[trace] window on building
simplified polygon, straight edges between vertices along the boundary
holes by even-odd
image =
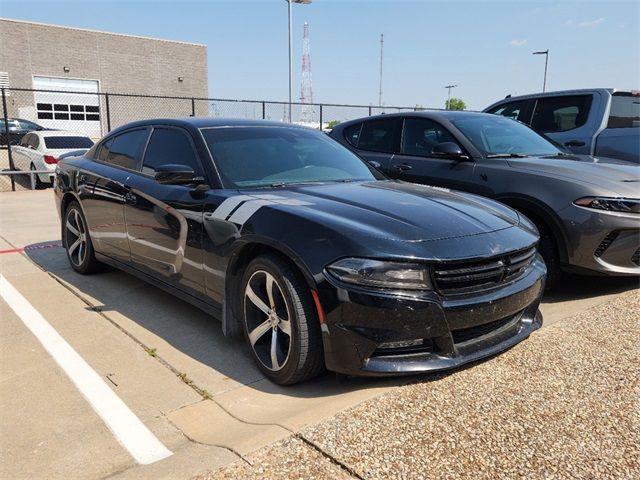
[[[149,175],[154,175],[157,167],[162,165],[175,164],[185,165],[191,167],[197,175],[202,175],[202,170],[200,163],[189,139],[185,133],[177,129],[161,128],[155,128],[149,141],[146,151],[143,163],[142,172]]]
[[[99,106],[76,104],[63,104],[37,103],[36,108],[38,119],[75,120],[73,121],[100,121],[99,110]]]

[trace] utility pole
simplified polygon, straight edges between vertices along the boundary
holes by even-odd
[[[449,89],[448,90],[448,98],[446,104],[446,109],[449,110],[450,108],[451,93],[451,89],[454,88],[458,87],[458,85],[448,85],[443,88]]]
[[[531,54],[536,55],[545,55],[545,66],[543,84],[543,92],[545,92],[546,88],[547,69],[548,65],[549,49],[543,51],[534,52]]]
[[[383,68],[383,54],[384,36],[382,33],[380,36],[380,60],[379,83],[379,100],[378,105],[381,109],[382,105],[382,90]]]

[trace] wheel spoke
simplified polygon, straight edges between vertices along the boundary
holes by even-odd
[[[266,321],[259,325],[249,333],[249,339],[252,346],[268,331],[271,329],[271,324],[268,318]]]
[[[280,319],[278,326],[282,332],[283,332],[290,337],[291,337],[291,325],[290,321]]]
[[[67,219],[66,226],[67,230],[77,237],[81,234],[80,233],[71,223],[69,219]]]
[[[270,354],[271,352],[271,357],[272,369],[277,370],[275,369],[279,369],[280,365],[278,364],[277,351],[277,329],[273,329],[272,332],[271,349]]]
[[[70,255],[73,255],[75,251],[82,243],[82,238],[80,237],[78,237],[74,243],[69,247],[69,251],[68,249]]]
[[[268,316],[271,310],[265,303],[262,299],[260,299],[254,291],[249,283],[246,288],[245,294],[257,308],[261,310],[264,314]]]
[[[84,258],[84,241],[82,241],[78,249],[78,265],[81,265]]]
[[[274,278],[270,274],[266,273],[266,289],[269,301],[269,305],[272,310],[275,310],[275,302],[273,293],[274,285]]]

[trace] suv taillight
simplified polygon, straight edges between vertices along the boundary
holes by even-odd
[[[43,158],[45,163],[50,165],[52,164],[56,164],[58,163],[58,159],[50,155],[44,155],[44,157]]]

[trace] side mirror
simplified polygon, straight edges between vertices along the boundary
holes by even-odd
[[[180,185],[201,184],[204,182],[204,178],[196,175],[193,168],[185,165],[175,164],[167,164],[156,167],[154,177],[157,182],[161,184],[172,185]]]
[[[368,160],[367,162],[372,166],[377,169],[381,169],[382,167],[381,163],[377,161],[373,160]]]
[[[451,142],[443,142],[434,146],[432,153],[434,157],[451,159],[461,161],[466,160],[470,160],[468,156],[464,154],[460,146],[455,143]]]

